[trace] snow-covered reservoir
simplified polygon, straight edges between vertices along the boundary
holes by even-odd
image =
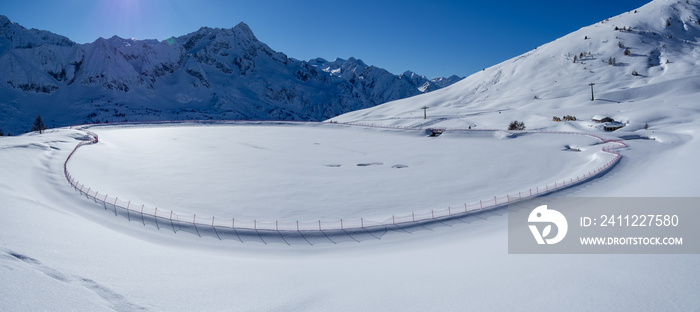
[[[493,202],[493,197],[521,192],[577,177],[596,169],[612,159],[613,155],[602,152],[597,139],[581,135],[546,133],[513,134],[500,131],[448,131],[437,137],[429,137],[424,130],[393,130],[313,123],[240,123],[204,126],[191,124],[91,128],[100,138],[99,144],[81,148],[68,165],[72,176],[93,190],[134,203],[190,215],[294,221],[336,220],[342,218],[365,218],[380,220],[393,214],[461,206],[481,200]],[[578,147],[575,152],[566,147]]]
[[[335,244],[295,245],[240,242],[146,226],[115,215],[75,191],[64,178],[63,163],[85,134],[79,130],[53,129],[43,133],[0,138],[0,274],[0,310],[169,311],[229,310],[264,311],[541,311],[580,311],[603,310],[638,311],[697,311],[700,307],[700,255],[653,255],[508,255],[508,213],[490,212],[442,226],[409,233],[389,232],[380,239]],[[333,121],[381,126],[503,128],[512,120],[524,121],[529,130],[576,131],[625,140],[621,160],[604,175],[552,195],[567,197],[698,197],[700,114],[698,107],[700,10],[697,1],[656,0],[647,5],[587,27],[523,55],[470,76],[452,86],[432,93],[337,117]],[[286,170],[303,172],[294,190],[316,175],[346,171],[336,177],[353,177],[344,186],[357,191],[366,187],[355,180],[372,174],[410,190],[428,190],[427,209],[479,199],[476,189],[499,195],[521,187],[529,188],[587,166],[600,149],[585,136],[549,135],[471,137],[451,130],[436,138],[427,138],[424,133],[347,127],[324,124],[232,127],[142,127],[135,129],[93,127],[101,143],[80,148],[68,166],[78,180],[129,200],[200,213],[214,202],[232,199],[213,197],[211,189],[243,181],[226,170],[234,170],[232,155],[267,166],[263,172],[278,176]],[[242,205],[231,205],[237,210],[209,211],[229,218],[239,213],[283,217],[281,207],[251,211]],[[590,118],[601,113],[627,124],[615,132],[604,132]],[[209,204],[181,203],[160,194],[168,186]],[[452,196],[456,203],[439,202],[441,188],[460,184],[469,186]],[[365,197],[394,203],[391,185]],[[489,153],[489,148],[513,152],[477,165],[480,160],[503,153]],[[260,198],[285,197],[271,185]],[[576,115],[578,121],[554,122],[552,116]],[[405,143],[393,154],[386,153],[396,140]],[[340,186],[322,200],[343,196]],[[141,179],[151,179],[154,185],[132,186]],[[595,82],[595,101],[590,101],[590,82]],[[413,202],[396,212],[421,208]],[[565,144],[584,151],[561,151]],[[497,168],[515,168],[515,172],[501,173]],[[363,210],[341,212],[365,216]],[[616,57],[619,65],[610,65],[606,60]],[[377,161],[383,165],[356,166]],[[134,173],[139,166],[150,173]],[[430,107],[424,120],[422,106]],[[435,186],[425,180],[443,180]],[[190,154],[205,158],[198,163]],[[621,45],[633,52],[627,57]],[[467,176],[451,171],[470,171]],[[205,190],[194,195],[193,187]]]

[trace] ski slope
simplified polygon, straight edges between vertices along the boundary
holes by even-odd
[[[204,310],[300,311],[417,310],[483,311],[544,310],[556,311],[625,310],[693,311],[700,309],[699,255],[508,255],[507,214],[500,210],[409,233],[390,232],[379,239],[338,244],[294,245],[228,241],[154,228],[120,218],[78,194],[66,181],[62,165],[76,144],[87,139],[84,132],[73,129],[52,129],[43,134],[33,133],[0,139],[0,310],[181,311]],[[448,131],[435,139],[420,133],[321,124],[247,127],[120,127],[91,129],[100,135],[100,144],[81,147],[68,167],[79,180],[128,198],[193,214],[206,205],[209,214],[258,215],[280,218],[383,215],[391,212],[460,204],[471,198],[545,182],[588,166],[600,149],[585,137],[531,135],[514,137],[471,137]],[[700,114],[698,107],[698,2],[660,0],[593,25],[432,93],[332,118],[342,123],[398,127],[504,129],[511,120],[523,120],[529,130],[582,132],[625,141],[621,161],[603,176],[556,193],[552,196],[599,197],[697,197]],[[300,194],[306,184],[327,190],[317,206],[289,212],[279,198]],[[280,181],[261,180],[251,184],[232,177],[234,173],[254,169],[229,160],[245,154],[256,164],[280,174]],[[470,186],[463,192],[421,187],[424,180],[458,182]],[[614,132],[605,132],[590,118],[607,114],[626,126]],[[263,207],[216,182],[225,177],[236,187],[269,202]],[[357,209],[365,201],[403,204],[398,208],[386,206],[377,211]],[[551,116],[575,115],[578,121],[554,122]],[[364,182],[325,183],[345,175]],[[345,195],[346,207],[324,205]],[[566,144],[582,148],[583,152],[561,151]],[[367,181],[374,179],[390,184],[372,188]],[[573,62],[573,55],[591,51],[582,61]],[[240,201],[241,205],[213,205],[219,201]],[[613,55],[621,64],[614,66],[605,63]],[[634,53],[625,57],[618,41]],[[590,100],[590,83],[594,81],[595,101]],[[427,119],[423,119],[422,105],[429,106]],[[425,193],[396,192],[394,187]],[[632,26],[631,33],[613,29]],[[284,180],[295,175],[302,183]],[[221,151],[203,155],[202,149]],[[491,148],[509,153],[490,153]],[[383,165],[356,166],[378,162]],[[409,167],[390,168],[399,163]],[[267,188],[258,185],[280,183]],[[165,168],[177,174],[162,173]]]

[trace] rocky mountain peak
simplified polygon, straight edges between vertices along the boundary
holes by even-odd
[[[77,45],[66,38],[46,31],[28,30],[8,20],[0,30],[0,100],[0,124],[0,128],[17,133],[25,131],[22,127],[39,113],[50,122],[49,127],[81,123],[169,119],[265,119],[288,120],[324,120],[343,113],[422,93],[429,89],[375,66],[370,66],[353,57],[329,62],[321,58],[308,61],[293,60],[259,41],[245,22],[228,29],[203,27],[189,34],[161,41],[129,39],[113,36],[109,39],[99,38],[92,43]],[[2,53],[13,48],[12,53]]]

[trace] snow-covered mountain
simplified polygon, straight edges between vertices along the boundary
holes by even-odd
[[[590,120],[594,115],[606,115],[629,124],[625,130],[638,130],[646,124],[657,129],[689,119],[684,117],[697,112],[700,89],[700,16],[700,3],[696,0],[656,0],[644,6],[580,29],[531,51],[475,73],[449,87],[426,94],[385,104],[333,118],[334,121],[370,123],[382,125],[490,128],[506,128],[511,120],[523,120],[528,129],[588,130],[588,125],[572,122],[554,122],[552,116],[575,114],[578,119]],[[428,106],[428,118],[424,119],[422,106]],[[591,101],[591,82],[593,86],[595,101]]]
[[[0,15],[0,128],[12,133],[25,132],[36,114],[41,114],[49,127],[89,122],[102,122],[173,119],[264,119],[287,120],[323,120],[344,113],[435,90],[459,79],[455,77],[434,79],[448,83],[435,83],[421,76],[417,79],[402,75],[396,75],[353,58],[331,62],[323,60],[299,61],[277,52],[258,40],[248,26],[243,22],[231,29],[202,28],[187,35],[162,41],[124,39],[115,36],[109,39],[99,38],[94,43],[79,45],[62,36],[33,29],[29,30]]]
[[[339,58],[331,62],[322,58],[312,59],[308,63],[334,76],[340,77],[363,89],[373,91],[375,98],[377,94],[382,98],[397,98],[396,90],[405,90],[406,94],[411,93],[419,94],[436,90],[450,85],[464,78],[454,75],[447,77],[437,77],[429,80],[426,76],[417,74],[411,71],[406,71],[401,76],[396,76],[383,69],[373,66],[369,66],[360,60],[351,57],[350,59],[346,60]],[[385,88],[376,88],[377,83]],[[416,88],[420,92],[414,92]],[[385,91],[390,91],[389,95]],[[399,96],[397,99],[404,98]]]
[[[394,126],[505,128],[513,118],[524,121],[528,129],[569,130],[624,141],[619,163],[586,183],[567,187],[553,195],[525,202],[530,208],[488,212],[406,228],[399,224],[384,233],[346,230],[347,237],[298,233],[307,242],[289,243],[281,231],[266,231],[236,239],[221,239],[211,217],[212,231],[186,230],[179,225],[191,222],[208,227],[207,209],[218,203],[233,227],[241,221],[234,212],[260,216],[263,211],[274,212],[252,223],[277,228],[272,219],[301,211],[321,229],[321,212],[376,214],[376,204],[393,196],[386,212],[401,214],[431,204],[426,209],[458,209],[482,189],[500,193],[576,175],[577,168],[594,168],[612,157],[597,140],[576,134],[506,133],[502,131],[447,131],[438,137],[427,137],[424,131],[377,130],[326,123],[285,125],[256,123],[252,131],[243,122],[221,127],[202,127],[195,123],[172,127],[92,127],[100,136],[99,143],[81,148],[64,168],[72,149],[88,137],[82,130],[64,129],[0,138],[0,297],[0,311],[33,310],[142,311],[232,310],[485,310],[489,311],[542,310],[590,311],[595,310],[700,311],[698,249],[684,249],[693,254],[655,254],[653,243],[609,245],[608,253],[632,251],[637,254],[509,254],[511,221],[528,215],[528,210],[563,198],[618,197],[590,209],[620,216],[640,200],[659,203],[655,215],[676,214],[678,199],[697,204],[700,142],[699,0],[656,0],[647,5],[580,30],[473,75],[447,88],[332,118],[337,121]],[[26,77],[28,85],[13,87],[0,80],[5,98],[0,117],[31,104],[46,111],[52,100],[64,110],[98,109],[96,119],[137,110],[157,117],[188,103],[201,103],[201,93],[222,83],[220,65],[236,74],[282,76],[300,69],[299,77],[322,85],[312,72],[332,83],[345,74],[351,79],[369,68],[356,60],[298,62],[240,44],[226,48],[209,43],[205,29],[202,37],[175,38],[168,44],[111,38],[89,46],[112,56],[99,70],[85,70],[94,61],[85,48],[53,36],[36,33],[22,42],[2,41],[2,75],[12,68],[15,77]],[[117,216],[117,199],[132,209],[147,196],[163,210],[185,203],[193,219],[176,217],[165,224],[146,225],[143,212]],[[121,196],[103,206],[73,190],[65,180],[64,169],[105,196]],[[667,237],[686,237],[684,247],[694,247],[698,234],[673,225],[651,230]],[[640,227],[605,232],[591,227],[590,235],[640,237],[651,233]],[[626,124],[622,130],[605,132],[590,117],[604,114]],[[70,90],[88,90],[95,103],[71,101]],[[295,211],[264,201],[279,197],[299,210]],[[683,224],[696,224],[692,210],[679,215]],[[553,116],[576,115],[578,121],[552,121]],[[136,95],[144,102],[127,102],[117,95]],[[41,59],[64,59],[62,68]],[[286,66],[261,66],[279,60],[287,60]],[[458,206],[440,203],[453,195]],[[242,200],[225,199],[237,192],[245,195]],[[34,48],[6,50],[9,45],[30,46]],[[229,81],[233,93],[246,91]],[[180,115],[201,116],[205,113],[182,111]],[[228,64],[222,54],[230,54],[236,62]],[[214,104],[233,99],[229,93]],[[561,207],[566,216],[575,207]],[[259,187],[258,193],[239,187]],[[422,105],[430,106],[425,120]],[[567,240],[581,234],[571,230]],[[303,70],[288,64],[306,64]],[[355,91],[355,82],[343,85]]]

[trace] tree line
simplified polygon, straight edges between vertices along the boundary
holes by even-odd
[[[30,129],[30,131],[35,132],[43,133],[47,128],[41,116],[37,115],[34,120]],[[4,131],[0,128],[0,136],[5,136],[5,135]],[[8,131],[7,136],[11,136],[11,132],[10,134]]]

